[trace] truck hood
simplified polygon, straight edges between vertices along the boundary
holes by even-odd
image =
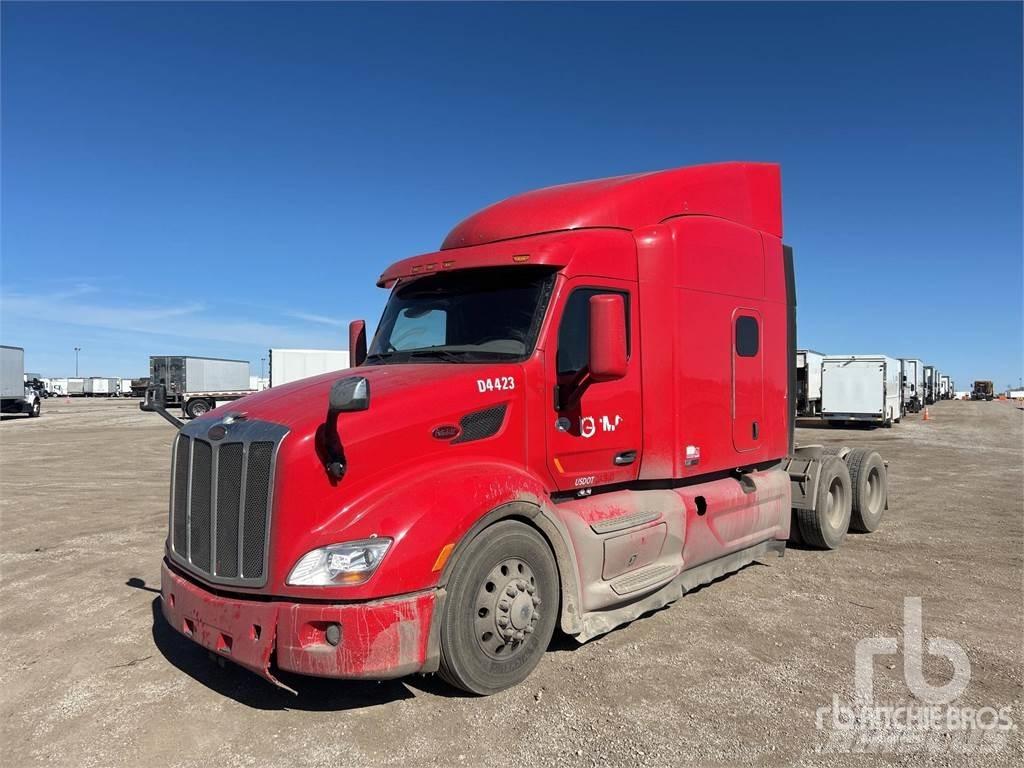
[[[349,540],[374,534],[402,537],[402,510],[394,509],[388,498],[394,491],[469,462],[526,462],[524,368],[518,363],[455,364],[423,363],[360,367],[327,374],[260,392],[216,409],[198,421],[213,426],[231,414],[280,424],[289,430],[279,448],[275,475],[272,547],[281,557],[280,565],[289,564],[310,549],[329,541]],[[366,411],[339,414],[338,430],[347,470],[339,481],[330,477],[325,469],[324,435],[329,393],[334,381],[354,375],[364,376],[370,384],[370,406]]]
[[[447,423],[445,419],[457,424],[461,416],[519,398],[523,384],[523,368],[518,363],[489,363],[475,364],[427,363],[366,366],[324,374],[259,392],[221,407],[203,417],[204,421],[216,422],[229,413],[276,423],[289,428],[293,440],[309,436],[325,422],[331,386],[340,379],[352,376],[363,376],[370,382],[370,406],[367,411],[340,414],[339,433],[345,447],[371,437],[382,437],[389,433],[408,430],[428,422]]]

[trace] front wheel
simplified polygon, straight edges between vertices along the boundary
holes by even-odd
[[[41,410],[41,401],[37,398],[32,405],[29,413],[30,417],[36,417],[40,416]]]
[[[449,684],[478,695],[490,695],[518,684],[532,672],[547,649],[556,624],[560,593],[557,567],[549,545],[535,529],[519,521],[505,520],[486,528],[470,544],[457,563],[449,585],[441,627],[440,645],[441,655],[440,674]]]

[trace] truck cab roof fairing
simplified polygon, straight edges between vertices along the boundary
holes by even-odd
[[[445,251],[544,233],[590,228],[614,228],[630,230],[659,223],[675,216],[699,214],[720,217],[782,238],[781,189],[780,168],[778,164],[731,162],[697,166],[566,184],[533,191],[507,198],[468,217],[449,232],[441,248]]]

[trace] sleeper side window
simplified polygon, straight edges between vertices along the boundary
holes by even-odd
[[[573,291],[565,305],[559,329],[557,357],[557,372],[559,376],[574,375],[586,368],[589,364],[589,301],[592,296],[610,294],[622,296],[626,316],[627,336],[627,345],[630,339],[629,324],[629,295],[622,292],[597,288],[580,288]]]
[[[755,357],[759,350],[759,326],[756,317],[742,315],[736,318],[735,331],[735,340],[736,354],[741,357]]]

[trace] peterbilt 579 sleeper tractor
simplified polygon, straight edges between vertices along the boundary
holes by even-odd
[[[791,250],[782,243],[780,171],[774,164],[727,163],[572,184],[522,194],[482,210],[453,228],[439,251],[399,261],[386,269],[377,283],[392,291],[368,353],[361,320],[349,332],[354,367],[250,395],[182,426],[173,447],[169,532],[162,572],[162,612],[171,626],[211,651],[276,682],[274,669],[325,677],[382,679],[438,671],[450,684],[477,694],[492,694],[524,680],[542,657],[556,627],[583,642],[676,600],[685,592],[770,554],[782,554],[791,534],[813,547],[836,549],[847,532],[877,529],[886,506],[886,466],[875,451],[794,447],[795,288]]]

